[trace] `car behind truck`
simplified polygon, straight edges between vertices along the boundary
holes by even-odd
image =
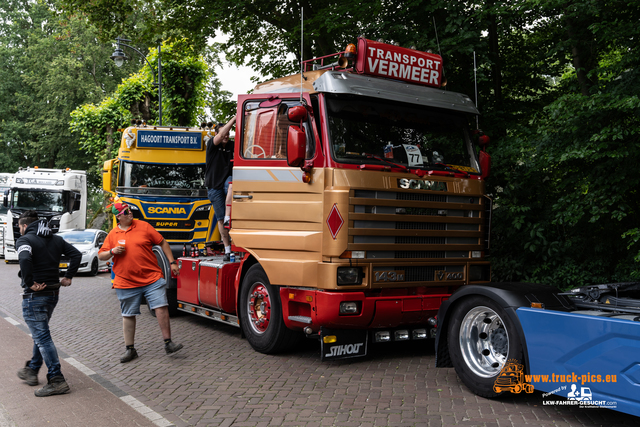
[[[369,343],[428,339],[434,335],[435,316],[442,302],[463,285],[490,282],[488,255],[491,201],[485,195],[484,178],[488,176],[490,160],[483,148],[489,140],[470,126],[479,112],[467,96],[441,89],[442,59],[437,55],[362,39],[334,58],[338,62],[324,65],[325,58],[307,61],[301,77],[300,73],[258,85],[252,94],[240,96],[238,102],[233,179],[232,234],[237,263],[222,262],[222,256],[181,258],[176,301],[179,310],[238,326],[256,351],[269,354],[289,349],[302,335],[319,339],[323,360],[365,356]]]

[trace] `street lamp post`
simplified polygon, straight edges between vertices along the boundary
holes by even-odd
[[[144,54],[134,47],[123,42],[130,42],[131,40],[118,37],[116,39],[117,45],[116,49],[110,58],[112,59],[117,67],[121,67],[124,63],[124,61],[128,59],[121,47],[122,46],[128,47],[141,55],[152,70],[152,67]],[[159,109],[159,125],[162,126],[162,79],[161,56],[161,40],[158,38],[158,69],[157,82],[152,83],[158,87]]]

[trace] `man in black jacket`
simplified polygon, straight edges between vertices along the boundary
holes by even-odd
[[[57,303],[60,286],[70,286],[72,278],[78,269],[82,256],[78,250],[59,236],[53,235],[45,220],[39,220],[35,211],[26,211],[19,217],[19,224],[21,237],[15,242],[20,266],[21,285],[23,289],[23,317],[31,332],[34,343],[32,359],[18,373],[19,378],[25,380],[28,385],[38,385],[38,372],[44,361],[48,367],[47,384],[34,392],[36,396],[41,397],[66,393],[70,389],[62,374],[59,358],[49,330],[49,321]],[[62,253],[70,258],[70,265],[63,279],[59,280],[59,264]]]

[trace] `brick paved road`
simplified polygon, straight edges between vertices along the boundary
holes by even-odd
[[[119,358],[124,349],[118,303],[107,274],[101,274],[96,277],[77,277],[70,288],[63,289],[59,303],[51,323],[55,341],[64,351],[179,426],[407,426],[638,426],[639,418],[609,410],[543,406],[541,392],[493,401],[477,397],[463,386],[452,369],[435,369],[433,343],[370,347],[370,357],[361,360],[323,363],[319,362],[319,344],[303,340],[295,353],[277,356],[267,356],[254,352],[235,328],[187,315],[172,319],[173,339],[186,345],[182,351],[172,356],[165,355],[159,327],[143,305],[143,313],[139,318],[135,344],[141,357],[129,364],[119,364]],[[0,261],[0,310],[22,323],[17,273],[19,268]],[[24,348],[26,360],[30,354],[30,348]]]

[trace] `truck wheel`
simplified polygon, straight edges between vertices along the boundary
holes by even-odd
[[[257,263],[248,270],[242,284],[240,304],[241,327],[250,344],[256,351],[266,354],[274,354],[291,349],[297,338],[296,333],[286,327],[283,320],[280,298],[276,288],[270,285],[268,278],[262,267]]]
[[[519,336],[515,327],[507,316],[506,312],[496,303],[486,297],[474,296],[461,301],[451,314],[448,331],[448,341],[449,353],[457,374],[466,386],[477,395],[489,398],[493,398],[505,393],[500,387],[494,387],[495,382],[507,361],[522,364],[523,358],[523,351]]]

